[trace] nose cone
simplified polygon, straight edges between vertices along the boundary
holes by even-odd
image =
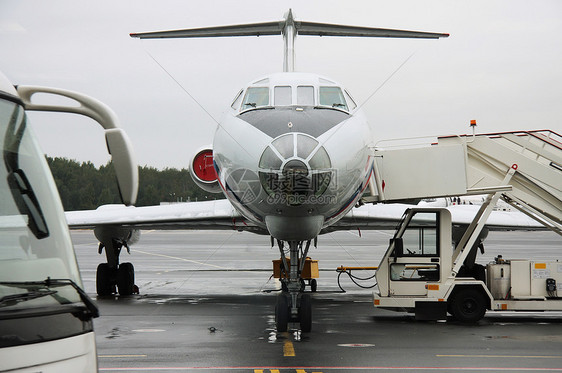
[[[318,215],[299,217],[292,217],[290,220],[285,217],[270,215],[265,218],[266,225],[268,230],[273,237],[280,240],[289,241],[300,241],[313,239],[318,236],[324,223],[324,218],[322,215]]]
[[[281,208],[285,206],[299,206],[315,203],[312,199],[320,197],[328,188],[332,175],[331,162],[327,152],[321,144],[311,136],[301,133],[290,133],[278,137],[268,145],[262,154],[259,164],[259,174],[260,182],[268,197],[268,202]]]

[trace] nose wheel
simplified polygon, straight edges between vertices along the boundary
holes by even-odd
[[[277,295],[277,300],[275,309],[276,323],[276,328],[278,332],[286,332],[288,328],[288,324],[290,317],[290,304],[288,295],[284,293]]]
[[[306,333],[311,332],[312,326],[312,306],[310,294],[300,294],[299,303],[297,306],[298,312],[296,316],[292,315],[292,308],[290,298],[291,298],[286,292],[278,295],[275,309],[276,323],[276,328],[278,332],[287,332],[289,322],[298,322],[300,325],[300,331]]]

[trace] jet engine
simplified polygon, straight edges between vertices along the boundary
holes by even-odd
[[[213,154],[213,150],[210,148],[205,148],[198,151],[195,155],[190,163],[190,167],[189,169],[191,177],[197,186],[210,193],[219,193],[221,192],[216,171],[214,167]]]

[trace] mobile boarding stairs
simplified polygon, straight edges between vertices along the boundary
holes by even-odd
[[[562,136],[549,130],[540,130],[457,136],[439,137],[437,143],[431,145],[406,148],[402,147],[374,148],[371,154],[375,157],[374,168],[374,178],[371,178],[370,195],[363,197],[363,203],[372,203],[454,196],[489,194],[491,198],[482,211],[481,218],[485,220],[500,197],[511,205],[562,236]],[[489,207],[487,215],[485,207]]]

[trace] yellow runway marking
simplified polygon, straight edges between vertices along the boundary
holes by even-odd
[[[478,358],[522,358],[549,359],[562,359],[562,356],[552,356],[544,355],[540,356],[540,355],[536,356],[520,355],[434,355],[437,357],[455,357]]]
[[[283,348],[285,358],[286,357],[293,357],[295,356],[295,352],[294,347],[291,341],[287,340],[288,341],[285,341]]]
[[[214,267],[215,268],[226,270],[230,268],[215,265],[187,259],[178,257],[170,256],[162,254],[152,253],[134,249],[135,250],[130,250],[132,251],[148,255],[158,256],[166,258],[178,260],[206,266]]]

